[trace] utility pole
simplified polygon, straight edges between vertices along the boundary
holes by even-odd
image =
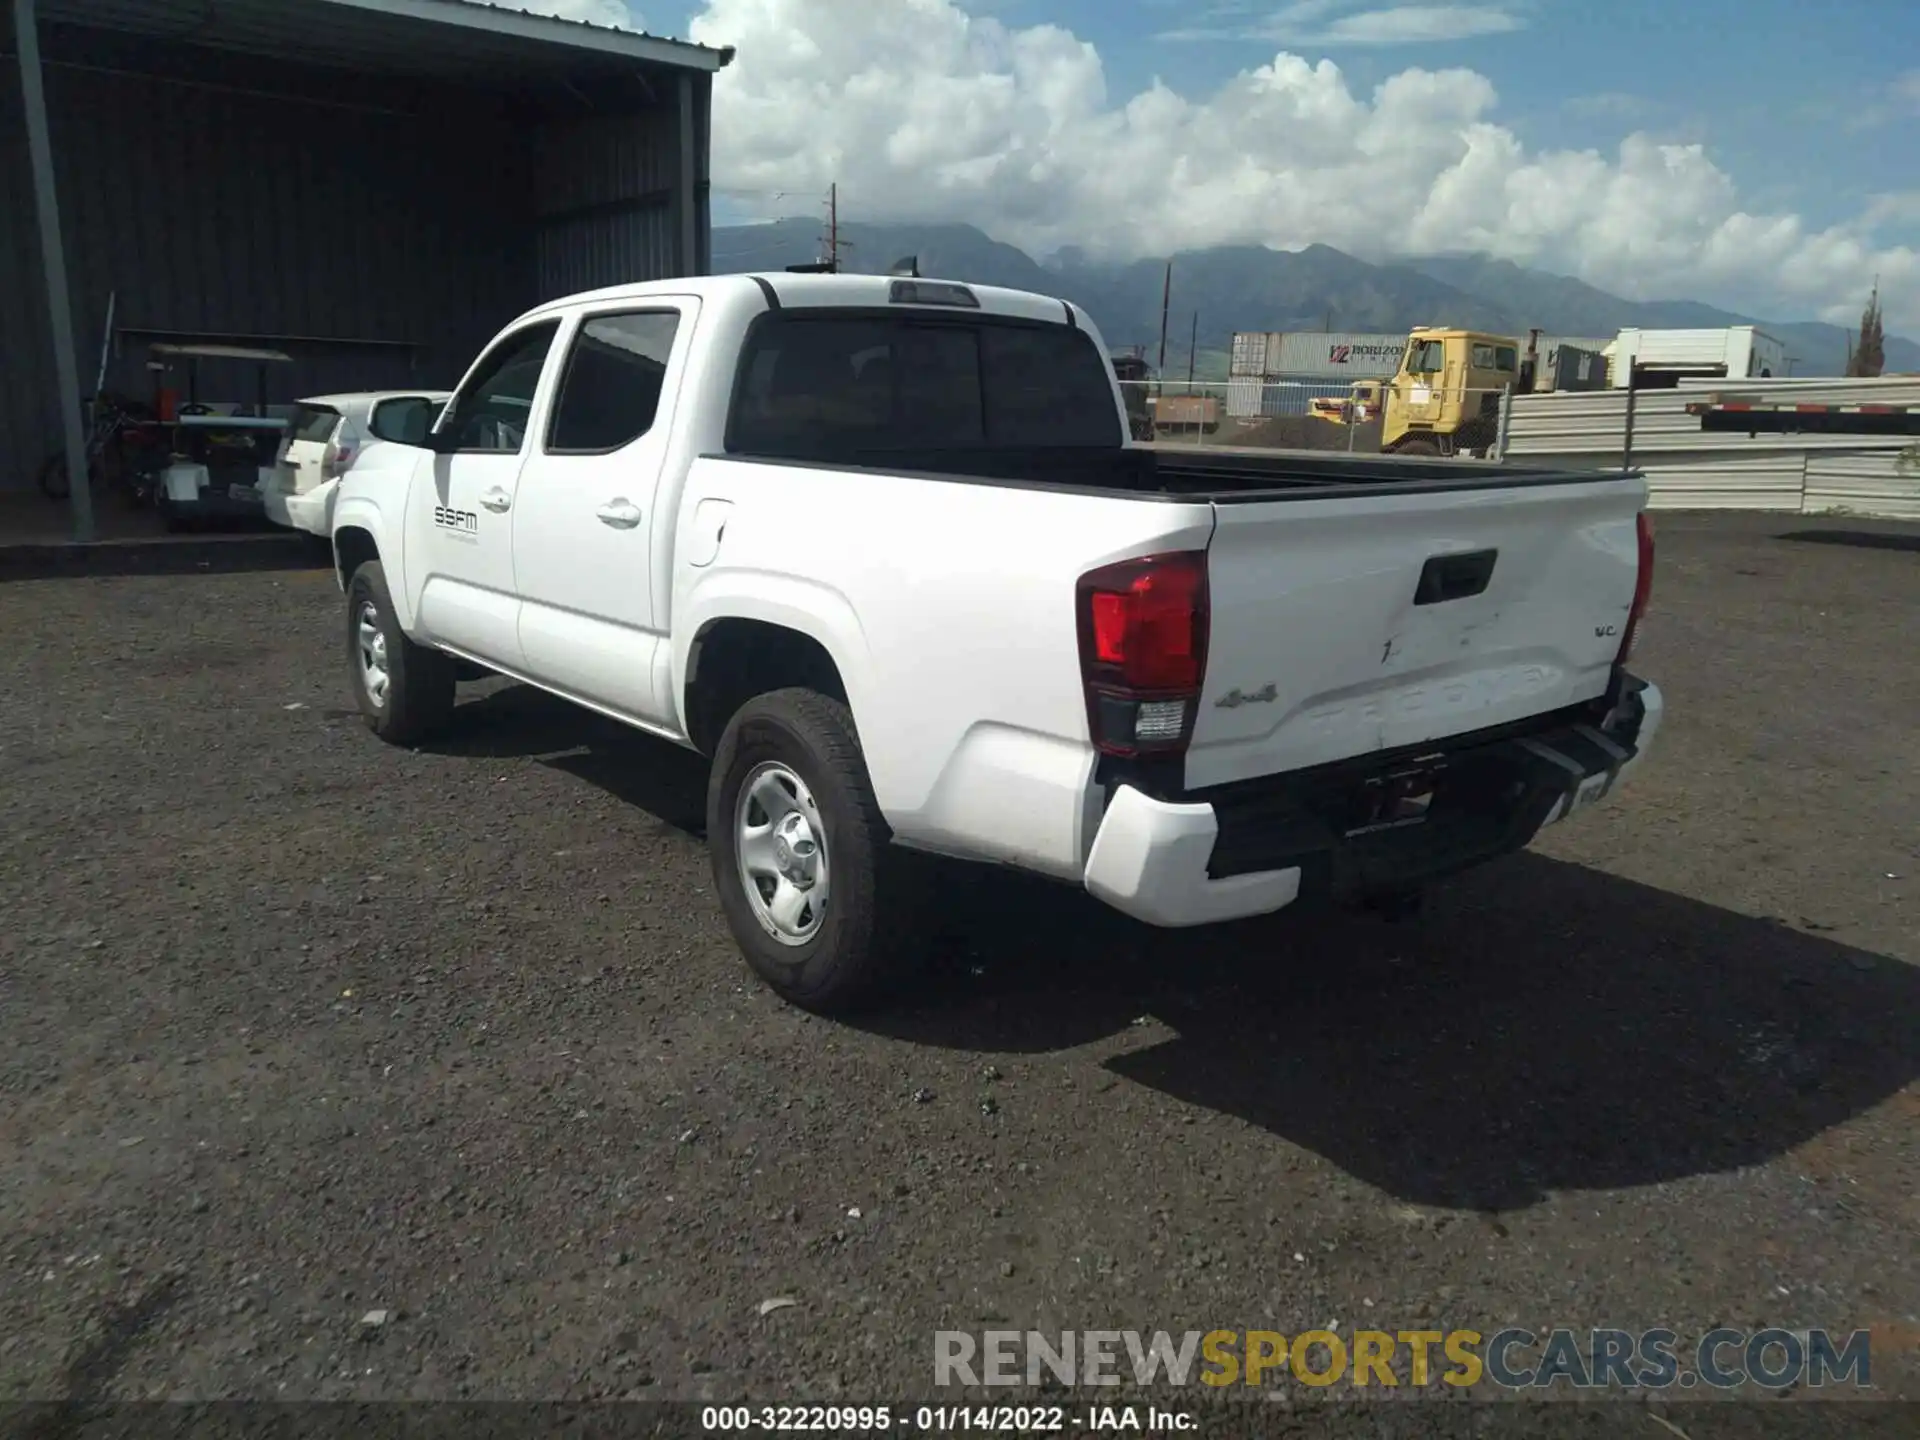
[[[1195,365],[1197,353],[1197,327],[1198,313],[1196,308],[1193,314],[1190,336],[1188,386],[1189,395],[1192,393],[1195,377]]]
[[[1169,314],[1172,262],[1170,258],[1166,264],[1163,286],[1163,300],[1157,372],[1163,378],[1166,361],[1167,331]]]
[[[839,273],[841,250],[852,246],[843,246],[838,237],[837,210],[837,181],[830,185],[827,204],[828,220],[827,235],[820,237],[820,243],[825,252],[824,257],[815,266],[807,268],[826,273]]]

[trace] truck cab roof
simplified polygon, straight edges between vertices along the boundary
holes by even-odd
[[[672,279],[611,286],[547,302],[520,317],[521,321],[577,308],[671,296],[692,296],[707,302],[745,306],[752,309],[919,308],[947,314],[959,309],[1003,317],[1086,326],[1086,315],[1069,302],[1031,292],[939,278],[846,274],[797,274],[786,272],[754,273]]]

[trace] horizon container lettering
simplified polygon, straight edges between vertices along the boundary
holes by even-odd
[[[1314,332],[1300,331],[1281,334],[1279,346],[1267,349],[1267,376],[1351,380],[1386,377],[1397,371],[1409,337],[1404,333],[1358,332]]]

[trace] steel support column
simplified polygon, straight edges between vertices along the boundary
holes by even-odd
[[[13,0],[17,52],[52,342],[55,378],[59,391],[74,540],[85,544],[95,537],[71,307],[40,58],[35,0]]]
[[[701,273],[698,237],[699,232],[696,143],[696,110],[693,75],[682,71],[678,78],[678,166],[676,204],[677,218],[676,259],[680,276],[694,276]]]

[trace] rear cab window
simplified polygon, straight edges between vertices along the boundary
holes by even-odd
[[[774,458],[831,460],[837,456],[932,449],[947,451],[1118,448],[1127,442],[1106,360],[1085,330],[1058,324],[972,313],[954,317],[921,311],[781,311],[758,317],[743,344],[725,440],[729,453]]]

